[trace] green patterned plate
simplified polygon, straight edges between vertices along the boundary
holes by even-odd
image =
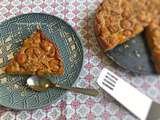
[[[52,103],[59,99],[66,92],[60,89],[51,89],[46,92],[35,92],[29,89],[25,86],[26,80],[29,76],[22,76],[18,75],[12,76],[5,74],[3,70],[4,67],[7,63],[10,58],[17,52],[18,48],[20,48],[24,38],[30,35],[35,29],[37,24],[39,25],[46,36],[53,40],[57,44],[60,49],[61,55],[64,62],[65,69],[65,73],[63,77],[54,76],[50,76],[46,77],[52,81],[61,83],[67,86],[72,86],[75,81],[78,77],[83,63],[83,50],[81,42],[75,31],[72,28],[72,27],[62,20],[54,16],[48,15],[46,14],[34,13],[32,14],[26,14],[15,17],[1,23],[0,26],[0,105],[8,107],[14,109],[33,109],[43,107]]]

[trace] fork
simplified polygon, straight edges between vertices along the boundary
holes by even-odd
[[[135,88],[128,83],[123,80],[115,74],[107,69],[105,67],[101,72],[99,77],[98,78],[97,82],[100,87],[101,87],[109,94],[120,103],[133,114],[138,118],[141,120],[158,120],[158,117],[160,119],[160,104],[159,104],[155,102],[150,98],[147,96],[143,94]]]

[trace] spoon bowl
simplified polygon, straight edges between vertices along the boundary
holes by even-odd
[[[54,85],[51,81],[44,79],[43,80],[36,76],[32,76],[28,78],[27,81],[27,85],[31,88],[36,91],[44,91],[48,90],[51,86],[54,87],[53,85]]]

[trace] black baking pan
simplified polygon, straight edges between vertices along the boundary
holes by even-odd
[[[127,70],[128,70],[135,74],[154,74],[155,72],[151,58],[149,50],[147,46],[147,42],[143,34],[140,34],[134,38],[127,41],[126,43],[119,45],[115,48],[109,51],[105,52],[105,55],[112,59],[115,62],[119,65]]]

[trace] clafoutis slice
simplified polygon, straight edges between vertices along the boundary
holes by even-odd
[[[37,30],[33,32],[31,36],[27,37],[24,41],[22,46],[18,51],[14,57],[10,60],[9,61],[5,68],[5,72],[8,74],[19,74],[36,75],[40,76],[49,75],[63,75],[64,73],[64,65],[60,55],[60,51],[56,44],[51,40],[44,35],[41,30],[37,29]]]

